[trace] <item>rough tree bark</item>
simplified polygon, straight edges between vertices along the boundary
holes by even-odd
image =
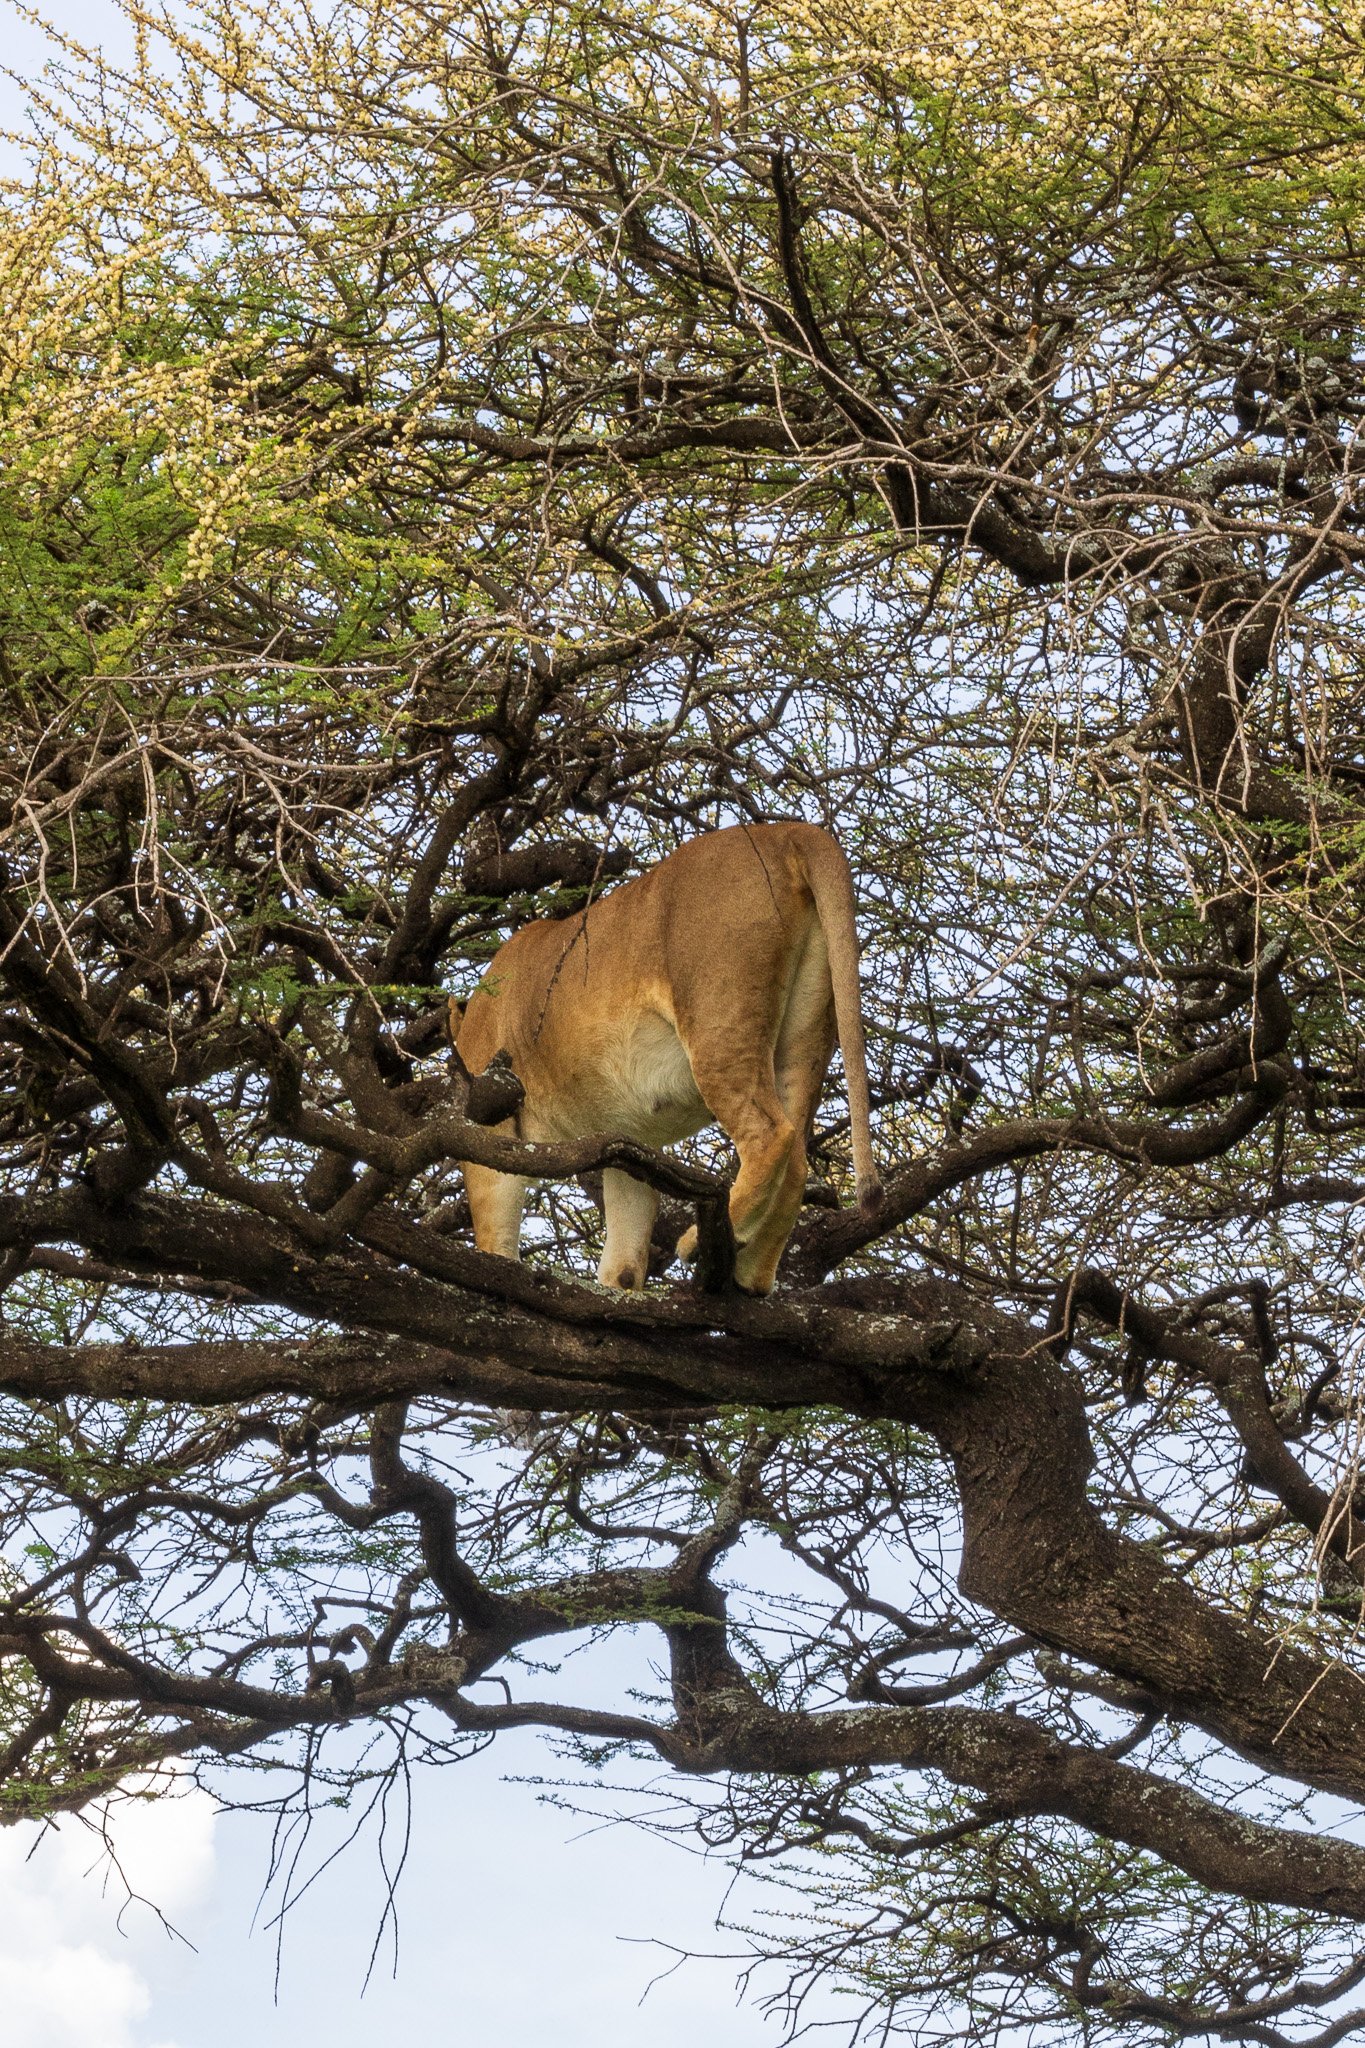
[[[0,1243],[2,1812],[43,1815],[174,1757],[213,1777],[291,1737],[306,1777],[333,1731],[383,1729],[393,1756],[450,1760],[507,1727],[539,1726],[591,1772],[622,1752],[663,1760],[712,1843],[821,1875],[807,1936],[774,1939],[791,2014],[816,1976],[851,1980],[894,2027],[1335,2043],[1359,2024],[1365,1849],[1327,1818],[1364,1797],[1356,1209],[1365,1194],[1359,573],[1365,318],[1354,240],[1364,74],[1352,26],[1335,10],[1026,8],[1010,24],[957,0],[906,26],[879,9],[622,22],[591,8],[299,10],[200,0],[121,79],[88,71],[52,102],[0,250],[12,303],[0,479]],[[725,1147],[525,1146],[501,1128],[517,1083],[452,1064],[441,1020],[520,921],[563,915],[699,829],[786,815],[834,825],[858,873],[884,1209],[852,1208],[837,1075],[814,1133],[815,1179],[773,1299],[748,1303],[724,1285]],[[668,1668],[657,1697],[602,1710],[527,1674],[533,1647],[621,1627],[658,1637]],[[661,1192],[658,1270],[638,1296],[592,1286],[593,1176],[612,1164]],[[473,1250],[459,1169],[470,1160],[527,1174],[535,1185],[524,1265]],[[705,1288],[666,1265],[689,1208],[715,1240]]]

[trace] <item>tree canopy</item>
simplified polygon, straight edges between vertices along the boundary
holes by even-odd
[[[1365,1851],[1350,1822],[1365,1795],[1359,1205],[1365,1196],[1363,701],[1365,14],[1355,1],[1038,0],[662,7],[453,0],[118,0],[139,38],[126,72],[63,44],[0,227],[0,1284],[2,1813],[44,1816],[172,1759],[289,1800],[459,1758],[508,1727],[541,1727],[587,1778],[624,1753],[661,1759],[710,1843],[786,1878],[802,1911],[747,1930],[795,2027],[812,1983],[845,1985],[864,2024],[927,2038],[1228,2039],[1328,2047],[1365,2021]],[[443,1015],[519,922],[563,915],[702,829],[788,816],[832,826],[855,867],[883,1210],[854,1208],[837,1072],[816,1129],[816,1177],[769,1302],[683,1281],[666,1246],[725,1192],[724,1144],[630,1159],[665,1195],[656,1275],[635,1295],[593,1285],[597,1171],[620,1151],[521,1146],[450,1061]],[[473,1249],[460,1162],[514,1165],[538,1178],[524,1264]],[[658,1695],[608,1701],[547,1658],[614,1629],[655,1646]]]

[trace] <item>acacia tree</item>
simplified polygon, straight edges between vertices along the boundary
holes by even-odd
[[[66,48],[3,231],[0,946],[4,1812],[46,1815],[169,1759],[361,1778],[539,1726],[595,1769],[629,1751],[697,1782],[707,1838],[810,1889],[804,1932],[750,1933],[783,1958],[791,2014],[815,1977],[852,1983],[879,2024],[975,2039],[1021,2030],[1333,2043],[1361,2022],[1365,1852],[1336,1822],[1364,1793],[1355,1205],[1365,1196],[1361,754],[1362,24],[1359,7],[937,0],[912,23],[876,0],[733,15],[689,0],[647,21],[592,5],[198,1],[169,13],[120,0],[140,39],[126,74]],[[725,1149],[531,1148],[500,1129],[516,1085],[454,1070],[441,1020],[519,921],[563,915],[699,829],[791,815],[835,826],[857,872],[884,1210],[852,1208],[837,1079],[825,1097],[807,1206],[769,1302],[667,1268],[678,1229],[724,1203]],[[593,1286],[594,1172],[615,1159],[665,1194],[655,1276],[642,1295]],[[548,1646],[617,1628],[661,1645],[667,1683],[607,1710],[537,1673]],[[524,1265],[473,1250],[459,1169],[476,1159],[538,1179]]]

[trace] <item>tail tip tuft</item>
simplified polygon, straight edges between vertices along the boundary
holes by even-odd
[[[885,1189],[880,1179],[874,1172],[859,1178],[857,1186],[857,1206],[864,1216],[870,1218],[879,1214],[885,1205]]]

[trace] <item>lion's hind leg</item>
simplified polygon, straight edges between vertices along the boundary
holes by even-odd
[[[767,1295],[774,1285],[778,1265],[799,1211],[807,1176],[807,1162],[802,1133],[790,1124],[756,1155],[740,1153],[740,1170],[731,1199],[731,1218],[736,1242],[735,1279],[738,1286],[752,1294]]]
[[[707,1105],[739,1153],[739,1169],[730,1196],[729,1213],[736,1246],[735,1281],[748,1293],[767,1294],[773,1285],[778,1261],[798,1210],[807,1173],[803,1137],[786,1113],[775,1087],[770,1053],[736,1058],[733,1044],[717,1048],[714,1058],[692,1057],[697,1084]],[[695,1248],[681,1239],[678,1254],[687,1258]]]
[[[730,1201],[730,1220],[736,1246],[735,1281],[744,1291],[761,1295],[771,1291],[780,1257],[798,1212],[808,1171],[801,1133],[783,1119],[747,1142],[727,1129],[739,1152],[740,1164]],[[690,1264],[697,1256],[699,1232],[694,1223],[678,1238],[675,1256]]]
[[[601,1284],[627,1289],[644,1288],[648,1270],[651,1236],[659,1201],[656,1191],[616,1168],[603,1169],[603,1189],[607,1236],[597,1275]]]

